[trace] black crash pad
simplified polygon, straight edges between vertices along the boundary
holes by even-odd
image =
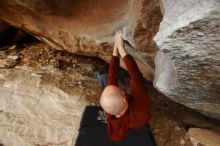
[[[119,142],[115,142],[111,140],[108,136],[107,132],[106,121],[104,111],[100,108],[102,107],[92,106],[87,106],[83,114],[80,125],[79,133],[76,142],[76,146],[156,146],[156,144],[152,133],[149,125],[147,125],[143,128],[137,130],[129,129],[128,134],[123,140]]]

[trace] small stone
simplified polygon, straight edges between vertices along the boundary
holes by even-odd
[[[176,126],[175,125],[175,130],[179,131],[180,129],[180,127]]]
[[[180,141],[180,145],[185,145],[185,140],[181,139]]]
[[[81,85],[79,85],[79,88],[83,90],[85,89],[85,87]]]
[[[70,62],[70,58],[66,58],[66,62]]]
[[[8,68],[12,68],[16,66],[17,62],[17,61],[10,59],[6,59],[6,67]]]
[[[6,67],[6,60],[0,59],[0,68],[2,68]]]
[[[9,49],[10,50],[14,49],[15,47],[16,49],[16,45],[12,45],[14,46],[10,46]]]
[[[29,58],[24,58],[23,57],[22,62],[25,63],[29,62]]]
[[[76,64],[73,64],[73,68],[77,67],[76,66]]]
[[[46,65],[48,66],[43,66],[42,69],[47,70],[53,70],[54,68],[54,66],[52,65]]]
[[[159,133],[159,129],[155,128],[154,130],[153,128],[153,133],[155,134]]]
[[[17,60],[18,58],[18,56],[14,56],[10,55],[6,57],[10,58],[8,59]]]
[[[77,84],[80,85],[83,83],[80,81],[79,80]]]

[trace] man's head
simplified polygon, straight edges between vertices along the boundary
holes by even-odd
[[[128,107],[128,105],[125,94],[116,86],[114,85],[110,85],[106,87],[105,88],[102,93],[100,100],[100,104],[104,110],[106,112],[117,117],[119,117],[123,115],[127,109]]]

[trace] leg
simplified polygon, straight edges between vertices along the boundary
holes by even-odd
[[[97,81],[103,90],[107,85],[108,78],[108,74],[104,73],[102,74],[101,75],[99,71],[96,71],[96,77]]]

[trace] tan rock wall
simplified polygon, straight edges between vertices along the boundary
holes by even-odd
[[[120,2],[116,0],[94,0],[96,1],[84,0],[75,1],[67,0],[62,1],[56,0],[52,1],[28,0],[21,1],[17,0],[8,1],[0,0],[0,19],[1,19],[9,24],[25,31],[31,34],[40,40],[48,44],[56,49],[62,49],[74,53],[85,55],[97,56],[107,61],[109,61],[111,54],[114,31],[119,28],[124,28],[124,38],[128,40],[134,47],[141,51],[155,54],[157,50],[152,39],[158,28],[162,17],[159,6],[159,1],[155,0],[152,1],[148,0],[142,0],[138,1],[134,0],[121,0]],[[147,67],[141,68],[143,74],[149,81],[153,75],[153,69],[148,65]],[[153,62],[151,57],[145,60],[141,59],[145,64]],[[149,77],[148,74],[152,74]]]

